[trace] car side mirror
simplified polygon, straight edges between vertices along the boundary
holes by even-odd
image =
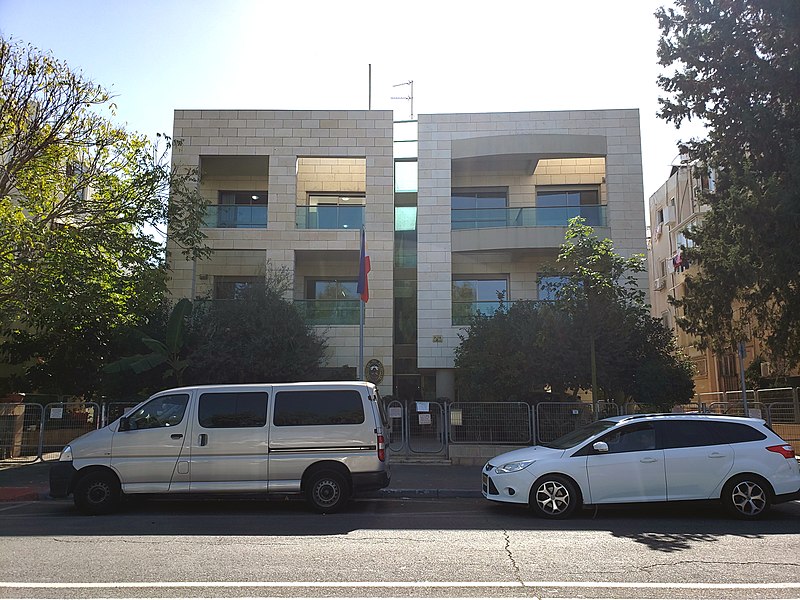
[[[607,442],[599,441],[594,443],[592,447],[595,452],[600,453],[607,453],[609,450]]]
[[[131,418],[124,416],[120,418],[120,420],[118,430],[119,431],[121,432],[126,431],[130,431],[131,427],[130,426],[130,419]]]

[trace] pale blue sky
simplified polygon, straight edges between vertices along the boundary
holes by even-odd
[[[502,2],[407,0],[395,2],[367,1],[141,0],[0,0],[0,33],[50,51],[117,95],[118,119],[152,137],[158,132],[171,133],[173,109],[361,109],[368,104],[368,64],[373,64],[372,108],[394,110],[396,119],[409,117],[409,103],[390,99],[408,94],[408,88],[391,85],[414,79],[414,113],[636,108],[641,111],[645,201],[669,175],[669,166],[677,155],[676,140],[690,136],[655,118],[658,98],[656,52],[659,32],[653,12],[667,0],[513,0]]]

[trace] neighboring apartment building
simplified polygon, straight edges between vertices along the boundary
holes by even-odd
[[[617,251],[626,256],[646,252],[639,117],[638,110],[616,110],[419,115],[418,120],[393,123],[391,111],[178,110],[175,114],[175,166],[200,168],[200,189],[209,201],[206,232],[214,256],[193,264],[169,246],[172,297],[235,298],[236,290],[263,275],[266,264],[287,267],[294,275],[293,300],[329,339],[328,367],[356,367],[358,360],[359,300],[355,290],[358,275],[360,227],[364,224],[371,267],[365,317],[364,360],[382,367],[381,393],[408,399],[456,398],[453,351],[459,343],[458,335],[471,311],[493,312],[501,291],[509,301],[541,298],[538,273],[557,256],[569,218],[582,215],[601,237],[611,237]],[[647,274],[641,274],[641,286],[647,290]]]

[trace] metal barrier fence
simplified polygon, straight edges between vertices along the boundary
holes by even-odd
[[[102,427],[115,420],[139,402],[108,402],[101,404],[93,402],[79,402],[74,400],[65,402],[34,403],[30,402],[18,403],[0,403],[0,462],[32,462],[38,460],[56,460],[64,446],[74,439],[88,432]],[[58,396],[36,396],[37,399],[47,400],[58,399]]]
[[[498,403],[459,403],[449,405],[449,443],[516,444],[522,445],[532,442],[531,406],[521,402]]]
[[[611,416],[619,415],[619,407],[616,403],[610,402],[598,403],[596,412],[593,404],[578,402],[547,402],[536,405],[536,438],[538,442],[548,442],[556,439],[596,420]]]

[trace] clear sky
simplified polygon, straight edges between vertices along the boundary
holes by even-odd
[[[641,117],[643,153],[644,201],[665,181],[677,153],[676,143],[700,132],[698,127],[680,131],[656,117],[660,92],[655,79],[661,71],[656,58],[659,30],[653,12],[669,0],[510,0],[493,2],[465,0],[334,1],[210,0],[0,0],[0,33],[50,51],[117,95],[118,119],[143,134],[171,133],[173,109],[359,109],[368,107],[368,65],[372,64],[372,109],[393,109],[396,119],[409,118],[410,102],[390,98],[408,95],[409,88],[392,85],[414,80],[414,113],[639,108]]]

